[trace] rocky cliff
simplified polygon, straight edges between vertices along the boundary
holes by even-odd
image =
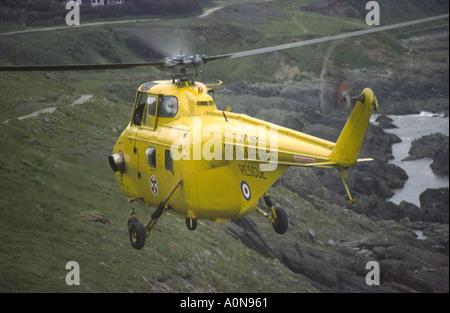
[[[401,140],[396,136],[385,132],[383,128],[397,127],[386,118],[379,118],[380,125],[370,124],[360,156],[375,158],[373,162],[361,164],[349,170],[349,187],[358,200],[354,205],[347,205],[345,191],[337,172],[331,170],[296,168],[290,168],[272,188],[272,198],[276,204],[287,209],[290,220],[290,229],[284,239],[277,236],[254,215],[225,226],[234,237],[263,256],[276,259],[294,272],[305,275],[318,290],[337,292],[448,292],[448,254],[449,249],[448,208],[448,189],[428,190],[421,195],[421,208],[405,201],[398,205],[385,200],[393,195],[392,189],[402,188],[408,176],[401,168],[387,163],[392,157],[391,145]],[[417,51],[417,46],[426,47],[419,55],[413,53],[392,68],[375,70],[355,70],[346,72],[347,81],[362,88],[368,81],[377,94],[381,112],[396,114],[419,112],[423,110],[448,114],[448,58],[434,59],[435,51],[448,50],[448,34],[448,29],[439,28],[430,34],[412,34],[404,39],[405,46],[412,51]],[[314,82],[299,82],[289,84],[229,85],[222,88],[220,92],[234,111],[242,112],[289,127],[334,141],[345,123],[346,113],[342,108],[329,108],[326,115],[318,106],[314,106],[321,91]],[[365,283],[366,265],[372,259],[380,264],[381,286],[369,286]],[[326,96],[332,100],[342,72],[330,75],[326,85],[333,86]],[[446,147],[435,150],[448,155],[448,136]],[[432,80],[423,81],[423,77],[431,76]],[[257,104],[257,111],[254,105],[249,106],[245,103]],[[445,171],[445,166],[439,166],[441,171]],[[362,74],[365,78],[359,81]]]

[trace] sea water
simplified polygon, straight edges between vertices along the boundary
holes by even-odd
[[[414,140],[433,133],[441,133],[447,136],[449,135],[449,118],[441,114],[437,114],[426,112],[421,112],[420,114],[406,115],[388,115],[393,121],[392,123],[399,128],[385,129],[385,131],[396,135],[403,141],[392,145],[392,151],[394,159],[388,162],[404,169],[409,177],[405,183],[404,187],[393,191],[396,194],[388,200],[398,204],[403,200],[414,204],[420,207],[420,203],[419,198],[420,194],[428,188],[434,188],[449,187],[449,178],[436,175],[432,172],[430,166],[432,159],[426,158],[408,161],[403,161],[408,155],[413,140]],[[373,124],[378,115],[373,115],[371,119]]]

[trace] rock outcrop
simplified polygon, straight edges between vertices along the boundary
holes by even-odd
[[[421,207],[422,215],[423,216],[421,220],[426,221],[434,222],[449,223],[449,188],[441,188],[437,189],[427,189],[421,193],[419,198]]]
[[[404,160],[414,160],[424,158],[431,158],[434,160],[430,166],[434,173],[442,176],[449,175],[449,137],[441,133],[435,133],[433,134],[427,135],[413,141],[411,147],[409,151],[409,156]]]
[[[375,161],[358,164],[349,170],[347,182],[357,202],[352,205],[347,204],[347,196],[337,171],[326,169],[290,168],[270,190],[273,203],[286,209],[289,219],[289,231],[282,237],[275,234],[265,218],[253,214],[234,223],[225,224],[226,230],[242,243],[258,252],[261,256],[276,259],[294,272],[304,275],[318,290],[336,292],[448,292],[449,241],[448,188],[427,190],[420,197],[420,207],[406,201],[396,204],[386,200],[393,195],[393,190],[403,187],[408,177],[404,170],[387,162],[392,159],[392,145],[401,141],[399,137],[383,130],[396,127],[386,114],[410,114],[425,111],[448,114],[448,60],[433,60],[434,51],[444,48],[448,49],[448,43],[439,39],[448,37],[448,30],[440,28],[431,37],[417,34],[430,45],[419,48],[425,53],[420,56],[412,54],[406,63],[395,63],[391,69],[381,69],[347,70],[330,68],[325,97],[327,103],[333,103],[341,77],[345,77],[355,91],[368,81],[376,92],[380,107],[377,124],[369,124],[360,157],[372,157]],[[223,91],[232,109],[335,142],[345,122],[348,112],[337,106],[328,105],[326,113],[318,100],[322,92],[317,81],[278,84],[223,86]],[[430,146],[425,147],[418,142],[418,153],[427,150],[432,153],[426,156],[434,159],[433,166],[448,176],[448,138],[437,135],[435,139],[421,140]],[[379,286],[368,286],[364,280],[368,272],[366,265],[370,260],[379,263],[381,282]],[[417,42],[405,37],[404,44],[417,46]],[[437,77],[431,81],[424,82],[423,77]],[[257,103],[257,110],[247,103]],[[260,200],[259,207],[265,208],[264,202]],[[429,93],[432,89],[438,92]]]

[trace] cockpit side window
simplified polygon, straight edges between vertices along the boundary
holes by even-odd
[[[155,116],[156,107],[157,99],[155,96],[151,96],[149,95],[147,99],[148,109],[148,115],[151,116]]]
[[[144,115],[144,110],[146,102],[146,95],[145,93],[139,92],[136,97],[136,101],[134,114],[133,115],[133,124],[139,126],[143,123],[142,122]]]
[[[147,101],[146,119],[144,122],[146,126],[150,128],[152,130],[154,130],[156,126],[156,118],[155,114],[157,110],[158,99],[156,95],[151,95],[149,94],[148,93],[146,103]]]
[[[158,117],[162,117],[169,118],[173,117],[177,114],[178,110],[178,99],[174,96],[163,96],[159,98],[158,111]]]
[[[213,89],[208,89],[207,93],[215,102],[215,93]]]

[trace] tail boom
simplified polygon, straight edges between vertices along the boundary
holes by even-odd
[[[372,161],[374,159],[368,158],[358,158],[364,139],[370,119],[372,111],[378,109],[378,105],[376,97],[371,89],[366,88],[357,99],[355,106],[339,136],[335,143],[311,136],[303,134],[293,135],[290,136],[293,143],[290,148],[280,146],[278,152],[278,162],[285,165],[296,166],[315,167],[345,169],[353,166],[358,162]]]

